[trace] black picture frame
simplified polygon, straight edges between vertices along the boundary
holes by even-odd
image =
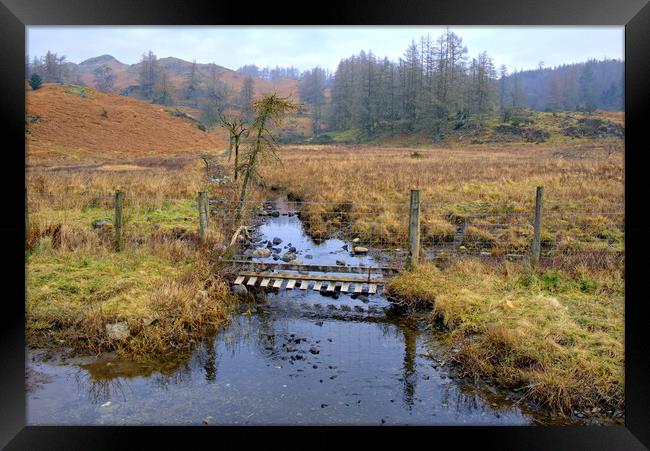
[[[518,0],[442,2],[404,0],[400,2],[329,2],[311,5],[302,2],[248,6],[240,2],[196,1],[191,3],[178,1],[74,0],[0,0],[0,124],[4,125],[2,152],[4,214],[0,226],[3,260],[3,299],[0,329],[2,356],[0,404],[0,445],[12,449],[108,449],[133,448],[137,440],[170,445],[179,440],[186,444],[189,434],[209,440],[216,446],[238,446],[255,437],[279,444],[269,428],[256,428],[257,434],[248,434],[236,428],[118,427],[43,427],[25,426],[25,356],[24,319],[25,271],[23,263],[24,209],[25,27],[31,25],[194,25],[257,24],[428,25],[625,25],[625,77],[626,135],[625,163],[626,255],[625,264],[626,302],[625,310],[626,404],[625,426],[539,427],[442,427],[417,429],[426,446],[448,442],[454,447],[472,442],[484,449],[548,449],[633,450],[650,448],[650,360],[646,351],[649,344],[645,325],[644,256],[648,254],[647,226],[642,217],[648,201],[643,179],[646,168],[642,163],[644,152],[648,152],[647,140],[650,97],[650,6],[643,0],[620,2],[612,0]],[[319,432],[297,428],[292,432],[282,428],[280,438],[304,431],[307,442],[338,445],[328,431],[324,441]],[[385,440],[383,428],[358,434],[367,447],[374,440]],[[413,430],[391,430],[401,442],[413,438]]]

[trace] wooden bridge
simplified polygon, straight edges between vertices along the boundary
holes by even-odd
[[[245,260],[234,260],[229,263],[236,264],[239,268],[234,284],[252,287],[257,286],[266,289],[286,289],[309,290],[331,292],[376,294],[386,283],[386,277],[397,273],[400,268],[388,267],[349,266],[292,264],[253,262]]]
[[[282,263],[258,262],[247,260],[230,260],[223,261],[234,265],[239,268],[233,284],[266,289],[281,289],[279,288],[332,292],[377,294],[385,284],[388,276],[396,274],[400,268],[392,267],[380,267],[337,265],[318,265]],[[419,257],[420,249],[420,203],[418,190],[411,190],[411,198],[409,212],[409,263],[413,266]],[[248,238],[249,227],[240,226],[231,239],[230,246],[234,246],[240,234]]]

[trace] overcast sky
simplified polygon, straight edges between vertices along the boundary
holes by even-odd
[[[48,50],[65,55],[69,61],[78,63],[88,58],[106,54],[112,55],[123,63],[132,64],[140,60],[142,53],[151,49],[160,58],[172,56],[190,61],[195,59],[200,63],[213,63],[233,69],[246,64],[261,66],[294,66],[301,70],[319,66],[333,71],[341,59],[364,50],[372,50],[375,55],[395,60],[401,56],[412,39],[428,34],[436,38],[444,27],[400,26],[317,26],[311,27],[264,26],[159,27],[31,26],[27,28],[27,52],[30,57],[44,55]],[[464,40],[471,58],[486,50],[497,66],[504,64],[510,69],[534,69],[541,60],[549,67],[565,63],[580,62],[592,58],[624,58],[624,26],[596,27],[511,27],[468,27],[450,27]]]

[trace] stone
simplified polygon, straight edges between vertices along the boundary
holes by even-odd
[[[270,256],[271,256],[271,250],[267,248],[259,248],[261,249],[256,249],[252,254],[253,259],[254,258],[266,258]]]
[[[336,260],[336,264],[340,266],[347,266],[347,263],[343,261],[339,260]]]
[[[320,350],[315,347],[310,347],[309,352],[313,354],[319,354],[320,352]]]
[[[356,237],[358,238],[354,238],[352,241],[352,243],[358,243],[360,242],[360,238]]]
[[[274,217],[279,217],[280,215],[279,211],[273,211],[269,213],[269,216]]]
[[[297,251],[295,247],[291,246],[290,246],[288,250],[288,252],[296,253],[296,251]]]
[[[107,220],[96,220],[92,222],[92,224],[93,228],[97,228],[95,229],[107,227],[112,227],[112,225],[111,221]]]
[[[368,252],[368,249],[364,247],[360,246],[355,246],[353,249],[355,254],[364,254]]]
[[[155,318],[150,317],[146,317],[142,319],[142,322],[144,326],[149,326],[156,322],[158,320]]]
[[[291,260],[296,260],[297,256],[296,254],[291,252],[286,252],[281,258],[283,261],[288,262],[293,261]]]
[[[278,237],[274,237],[272,241],[273,244],[276,245],[280,245],[278,244],[282,243],[282,239]]]
[[[130,334],[127,322],[117,322],[115,323],[105,325],[106,331],[110,339],[117,340],[121,340],[127,338]]]
[[[248,294],[248,292],[247,288],[243,285],[233,285],[231,288],[231,292],[233,295],[240,296],[244,296]]]
[[[290,261],[287,263],[294,265],[301,265],[305,263],[301,260],[299,259],[295,259]]]
[[[303,257],[306,259],[313,259],[313,255],[309,254],[308,254]]]

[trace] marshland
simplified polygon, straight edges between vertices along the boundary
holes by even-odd
[[[168,61],[169,103],[104,89],[92,83],[49,82],[28,91],[26,185],[26,327],[28,343],[28,415],[32,424],[619,424],[624,418],[624,115],[611,104],[550,109],[498,104],[499,77],[495,77],[488,110],[468,94],[469,121],[451,115],[432,129],[381,116],[374,125],[334,109],[348,93],[331,78],[320,101],[312,96],[318,71],[276,81],[220,68],[219,84],[210,85],[213,68]],[[234,286],[239,261],[398,269],[376,293],[315,290]],[[216,87],[226,87],[223,107],[210,113],[200,96],[181,106],[181,91],[196,70],[196,92],[215,93]],[[421,250],[414,265],[409,257],[409,195],[418,189]],[[544,187],[539,258],[532,256],[537,187]],[[235,160],[232,131],[223,124],[239,120],[246,129]],[[380,65],[365,56],[341,61],[341,81],[359,64]],[[207,230],[203,230],[199,191],[207,195]],[[268,124],[260,122],[269,98],[277,99]],[[130,74],[105,58],[120,79]],[[468,81],[482,65],[466,64]],[[368,105],[378,115],[392,105]],[[115,208],[117,191],[121,193],[119,222]],[[140,64],[155,64],[149,53]],[[239,99],[251,89],[247,105]]]

